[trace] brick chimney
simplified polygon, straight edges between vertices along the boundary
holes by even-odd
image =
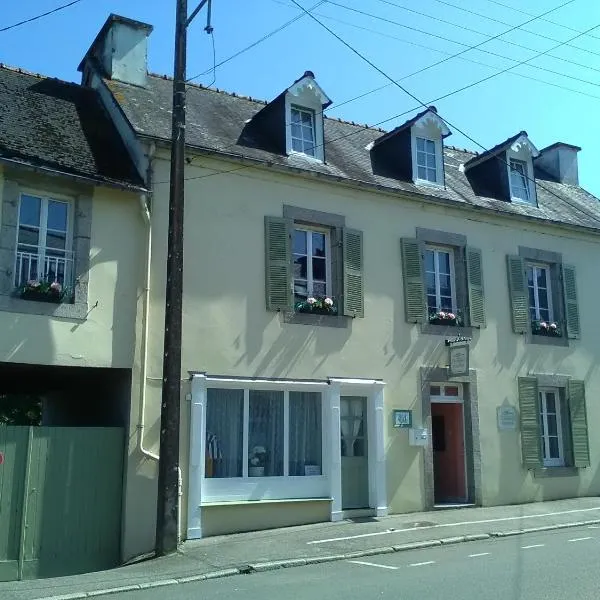
[[[147,71],[147,38],[153,29],[151,25],[114,14],[111,14],[99,32],[77,69],[82,72],[82,84],[87,85],[93,71],[99,72],[100,76],[140,86],[146,86]]]
[[[534,159],[534,166],[540,168],[560,182],[575,185],[579,185],[578,176],[578,167],[577,154],[582,148],[561,142],[557,142],[539,151],[539,156]]]

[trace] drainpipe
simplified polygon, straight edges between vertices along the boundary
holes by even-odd
[[[142,194],[140,198],[142,217],[147,228],[147,244],[145,261],[145,271],[142,328],[141,353],[141,387],[137,433],[139,451],[146,457],[158,461],[160,456],[144,447],[144,435],[145,419],[148,349],[149,319],[150,309],[151,256],[152,252],[152,229],[150,209],[147,194]],[[151,189],[152,163],[155,151],[155,144],[151,143],[148,153],[148,159],[147,178],[149,189]]]

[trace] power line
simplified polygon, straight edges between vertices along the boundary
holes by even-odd
[[[214,65],[213,69],[209,69],[197,74],[192,77],[187,79],[186,82],[190,82],[202,76],[207,74],[212,70],[216,71],[216,69],[241,55],[265,41],[271,37],[285,29],[292,24],[305,16],[304,12],[299,14],[263,36],[257,40]],[[326,0],[320,0],[310,8],[306,10],[310,11],[309,12],[317,8],[326,2]]]
[[[490,3],[503,7],[528,16],[533,16],[533,14],[515,7],[508,4],[503,3],[497,0],[484,0]],[[549,19],[543,18],[539,20],[546,22],[555,26],[560,27],[573,32],[581,33],[581,30],[568,26],[562,23],[559,23]],[[600,37],[594,35],[588,34],[584,34],[587,36],[594,39],[600,39]]]
[[[448,42],[449,41],[458,45],[464,46],[464,43],[453,40],[441,35],[407,25],[403,23],[345,5],[331,0],[327,0],[328,4],[339,7],[345,10],[353,12],[385,22],[406,29],[413,31]],[[514,46],[533,52],[538,52],[536,50],[509,40],[499,39],[504,35],[523,26],[535,20],[535,18],[520,24],[491,37],[473,46],[469,46],[469,49],[479,49],[480,46],[490,41],[497,39],[503,43]],[[595,71],[600,72],[600,68],[594,67],[555,55],[548,55],[549,58],[577,66]],[[575,1],[576,0],[570,0],[544,13],[543,16],[559,9]]]
[[[83,0],[73,0],[68,3],[46,12],[13,24],[2,28],[0,28],[0,33],[7,31],[20,26],[37,20],[60,11],[76,4]]]
[[[444,0],[433,0],[438,3],[486,20],[507,26],[512,24],[505,21],[500,20],[481,13],[476,12],[471,10],[451,3]],[[527,29],[521,28],[522,31],[540,38],[556,42],[560,42],[561,40]],[[567,43],[564,45],[596,56],[600,56],[600,53],[592,50],[571,44]],[[377,0],[379,1],[402,9],[409,10],[402,6],[394,3],[389,0]]]

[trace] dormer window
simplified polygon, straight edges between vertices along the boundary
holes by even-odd
[[[527,163],[516,159],[511,159],[509,164],[510,174],[511,199],[530,203],[529,183],[527,173]]]
[[[438,179],[437,172],[437,168],[436,141],[420,137],[416,137],[416,148],[417,176],[419,180],[427,181],[436,184]]]
[[[295,106],[291,106],[291,143],[292,151],[302,153],[314,157],[316,152],[315,143],[315,126],[314,111],[305,109]]]

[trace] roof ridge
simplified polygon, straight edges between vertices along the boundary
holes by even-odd
[[[29,76],[34,77],[41,80],[48,80],[57,82],[63,84],[76,87],[80,89],[88,90],[91,89],[78,83],[64,80],[59,78],[30,71],[21,67],[14,67],[10,65],[0,62],[0,69],[20,74]]]

